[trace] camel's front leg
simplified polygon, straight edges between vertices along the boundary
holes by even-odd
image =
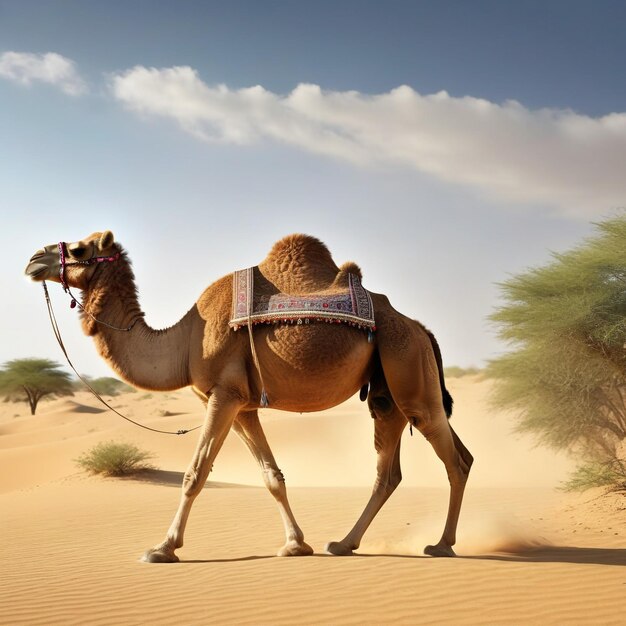
[[[202,432],[190,465],[184,476],[182,488],[182,495],[179,507],[165,539],[162,543],[146,551],[141,560],[148,562],[175,562],[179,560],[174,551],[183,546],[184,531],[193,502],[204,486],[216,457],[232,425],[234,419],[241,406],[241,401],[235,398],[230,394],[216,389],[209,398],[206,417]]]
[[[339,556],[353,555],[353,550],[358,548],[365,532],[380,509],[398,485],[402,478],[400,466],[400,445],[401,435],[407,424],[406,418],[395,405],[387,401],[382,406],[382,410],[376,410],[374,401],[375,429],[375,446],[378,454],[377,467],[377,477],[371,497],[360,517],[353,528],[343,540],[329,543],[325,548],[328,553]]]
[[[287,498],[286,489],[283,475],[277,465],[259,421],[257,410],[240,413],[237,417],[233,428],[248,447],[259,464],[263,472],[264,481],[269,491],[276,499],[284,526],[286,538],[286,544],[278,551],[278,556],[304,556],[313,554],[313,549],[305,542],[303,533],[298,525],[292,512]]]

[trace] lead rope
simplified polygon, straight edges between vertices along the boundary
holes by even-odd
[[[110,410],[125,420],[139,427],[156,433],[176,435],[183,435],[198,429],[202,425],[189,429],[180,429],[177,431],[168,431],[152,428],[139,423],[129,418],[122,414],[105,401],[102,397],[87,381],[84,377],[80,375],[72,363],[63,342],[57,320],[56,319],[47,287],[46,282],[42,281],[43,287],[52,328],[56,339],[69,365],[79,379],[100,402]],[[123,331],[128,329],[119,329]]]
[[[68,286],[65,289],[66,293],[71,297],[70,308],[74,309],[77,305],[84,314],[90,318],[95,322],[110,329],[123,332],[130,332],[138,321],[143,318],[144,314],[140,312],[128,327],[118,327],[96,318],[93,314],[86,310],[82,303],[78,301]]]
[[[253,334],[252,312],[253,302],[253,268],[248,268],[248,279],[247,283],[248,287],[248,309],[247,313],[248,323],[248,331],[253,361],[258,372],[262,390],[261,389],[260,405],[263,409],[269,407],[269,402],[262,374],[260,365],[255,346]]]
[[[248,327],[251,350],[255,366],[258,372],[262,388],[260,402],[260,406],[263,408],[267,408],[269,405],[269,401],[266,390],[261,371],[260,365],[256,351],[254,341],[252,327],[252,323],[250,317],[248,317]]]
[[[253,360],[259,376],[262,388],[260,402],[260,406],[263,408],[267,408],[269,405],[269,401],[266,390],[258,358],[256,351],[254,342],[251,316],[249,311],[248,316],[248,327],[250,343]]]

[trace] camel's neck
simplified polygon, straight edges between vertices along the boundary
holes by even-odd
[[[189,385],[189,316],[185,316],[175,326],[165,330],[154,330],[145,323],[138,301],[133,274],[127,259],[123,256],[118,261],[98,267],[88,289],[84,291],[83,303],[85,310],[82,320],[83,328],[87,334],[93,336],[99,353],[122,379],[137,387],[153,390],[173,390]],[[132,330],[126,332],[112,329],[95,321],[91,316],[118,328],[125,328],[134,323]]]

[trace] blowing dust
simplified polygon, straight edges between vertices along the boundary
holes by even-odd
[[[530,522],[508,519],[502,514],[484,514],[470,517],[461,520],[457,534],[457,543],[454,548],[458,556],[476,556],[500,553],[515,554],[522,554],[553,544],[550,539]],[[392,539],[380,539],[364,540],[359,552],[384,555],[421,555],[426,545],[437,543],[442,533],[443,520],[432,516],[407,525]]]

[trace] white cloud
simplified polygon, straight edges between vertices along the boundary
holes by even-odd
[[[614,207],[626,205],[626,113],[616,113],[596,119],[567,110],[530,110],[513,100],[500,104],[472,97],[454,98],[443,92],[423,96],[406,85],[376,96],[353,91],[341,92],[322,91],[317,85],[302,84],[286,95],[275,94],[259,86],[237,90],[205,84],[190,66],[159,69],[138,66],[113,77],[111,86],[114,96],[132,111],[175,119],[184,130],[205,141],[247,144],[269,139],[363,165],[402,164],[451,183],[469,185],[503,201],[546,204],[570,215],[604,214]]]
[[[78,73],[73,61],[57,53],[36,54],[9,51],[0,55],[0,76],[28,86],[34,82],[43,82],[57,86],[66,94],[76,96],[83,94],[87,91],[87,86]]]

